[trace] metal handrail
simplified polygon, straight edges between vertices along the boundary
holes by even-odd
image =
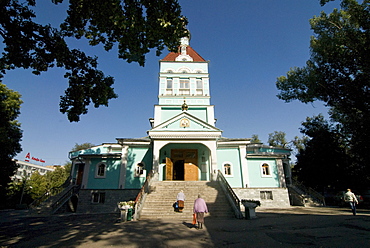
[[[303,185],[304,184],[298,181],[293,179],[293,186],[294,186],[299,189],[299,190],[303,192],[303,194],[310,196],[310,197],[318,202],[323,204],[324,207],[326,205],[325,201],[325,197],[313,189],[309,187],[309,188]]]
[[[29,203],[29,208],[31,209],[35,208],[39,206],[44,202],[45,202],[53,196],[55,196],[57,195],[64,190],[65,187],[62,184],[61,186],[55,187],[52,188],[48,190],[41,196],[37,198],[30,204]]]
[[[60,197],[58,197],[57,201],[56,201],[51,205],[52,213],[54,213],[68,200],[75,194],[77,194],[80,188],[80,185],[70,185],[70,186],[66,188],[63,192],[60,193]]]
[[[142,187],[135,200],[135,210],[133,218],[134,220],[138,220],[140,216],[141,211],[143,207],[143,204],[145,200],[146,196],[149,192],[150,185],[152,181],[154,174],[152,171],[150,171]]]
[[[220,183],[221,187],[223,190],[232,206],[236,218],[243,218],[243,215],[240,209],[240,200],[239,198],[233,190],[220,170],[218,170],[217,178],[216,180]]]
[[[308,188],[308,192],[310,196],[313,196],[316,200],[320,201],[323,205],[324,206],[326,206],[325,199],[325,197],[313,189],[312,188]]]

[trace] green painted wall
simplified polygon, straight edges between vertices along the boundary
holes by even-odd
[[[143,184],[145,181],[146,177],[137,177],[135,176],[135,172],[136,164],[143,162],[145,165],[146,174],[147,173],[152,170],[152,149],[143,147],[144,148],[137,148],[133,147],[135,148],[129,148],[128,150],[128,154],[126,168],[126,177],[125,188],[128,189],[136,189],[141,188]]]
[[[237,148],[224,148],[220,149],[221,148],[217,149],[217,160],[218,168],[222,173],[223,171],[223,165],[226,161],[232,164],[232,175],[230,176],[225,176],[231,187],[242,187],[242,180],[241,171],[240,169],[241,165],[239,149]]]
[[[277,167],[275,159],[251,159],[251,158],[247,161],[248,165],[249,183],[248,187],[279,187],[279,183]],[[270,177],[266,177],[262,176],[261,167],[262,163],[266,163],[270,165],[271,175]]]
[[[119,187],[119,180],[121,161],[120,159],[109,159],[93,158],[89,161],[91,161],[89,169],[87,188],[90,189],[118,189]],[[96,165],[100,163],[100,162],[105,163],[107,167],[106,171],[106,175],[105,178],[96,178]],[[86,171],[86,166],[85,169]]]
[[[161,122],[167,121],[169,119],[181,113],[182,113],[181,107],[162,107],[161,116]],[[187,112],[192,115],[206,122],[208,121],[207,118],[207,108],[195,108],[190,106]]]

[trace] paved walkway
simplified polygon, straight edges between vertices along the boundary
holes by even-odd
[[[172,220],[154,220],[119,222],[119,214],[83,215],[74,214],[62,215],[56,215],[49,217],[27,217],[23,211],[0,211],[0,247],[86,247],[90,248],[99,247],[217,247],[334,247],[370,247],[370,210],[359,209],[357,216],[352,216],[348,208],[330,208],[326,207],[314,208],[293,207],[284,209],[269,209],[257,208],[257,218],[252,220],[222,219],[212,218],[211,214],[206,217],[204,229],[197,230],[190,224],[191,220],[187,222]]]

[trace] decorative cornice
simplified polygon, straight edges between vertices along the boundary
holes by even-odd
[[[153,139],[217,139],[221,136],[221,132],[217,131],[218,132],[149,132],[149,136]]]

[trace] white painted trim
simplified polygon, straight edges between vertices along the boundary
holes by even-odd
[[[127,162],[128,146],[122,146],[121,164],[119,180],[119,187],[120,189],[124,189],[125,188],[126,176],[126,168]]]
[[[230,161],[225,161],[223,162],[222,163],[222,172],[225,178],[226,177],[234,177],[234,172],[233,174],[234,168],[233,162],[232,164]],[[224,171],[225,167],[224,168],[225,164],[229,164],[230,166],[230,173],[232,174],[225,174],[225,169]]]
[[[138,178],[145,177],[146,177],[147,171],[145,168],[145,163],[142,161],[137,161],[133,164],[135,165],[134,168],[135,166],[134,171],[134,177]],[[137,173],[137,168],[139,163],[142,163],[144,165],[143,174],[137,174],[136,171]]]
[[[90,159],[86,159],[85,161],[84,159],[85,164],[84,168],[84,172],[83,175],[81,188],[83,189],[87,187],[89,174],[90,170],[91,161]]]
[[[241,145],[239,146],[239,150],[241,165],[241,169],[242,183],[242,187],[244,188],[248,186],[250,182],[249,181],[249,173],[247,159],[246,160],[247,154],[246,145]]]
[[[95,167],[95,178],[98,179],[102,179],[106,178],[107,166],[108,165],[104,162],[100,162],[96,164]],[[98,176],[99,166],[103,164],[104,166],[104,175],[100,176],[99,174]]]

